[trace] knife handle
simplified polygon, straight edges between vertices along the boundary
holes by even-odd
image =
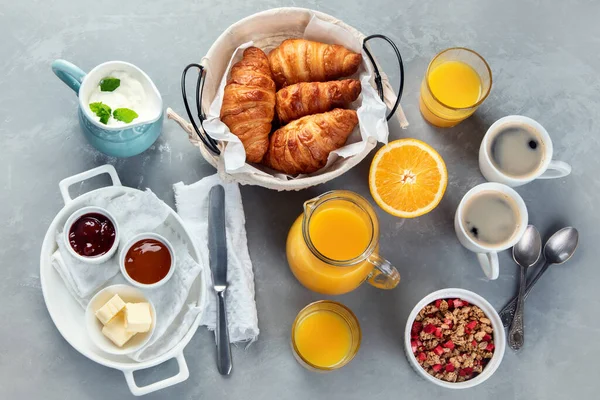
[[[217,365],[219,373],[223,375],[229,375],[232,370],[231,352],[230,345],[227,318],[225,308],[225,291],[220,291],[216,293],[218,298],[217,317],[216,331],[217,341]]]

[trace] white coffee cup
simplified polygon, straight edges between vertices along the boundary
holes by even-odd
[[[571,166],[565,162],[552,160],[553,152],[553,145],[550,137],[548,133],[539,123],[532,119],[524,116],[512,115],[501,118],[495,122],[487,131],[481,143],[479,155],[479,166],[482,174],[488,181],[502,183],[512,187],[520,186],[530,182],[536,179],[550,179],[563,177],[571,174]],[[544,149],[543,159],[537,170],[523,177],[516,177],[508,175],[499,170],[492,161],[490,153],[491,143],[498,133],[510,127],[520,127],[534,133],[541,141],[542,149]]]
[[[519,194],[511,188],[503,184],[490,182],[475,186],[464,195],[457,209],[455,216],[455,228],[456,234],[461,244],[469,250],[476,253],[478,261],[486,276],[491,280],[497,279],[499,275],[499,269],[498,252],[511,248],[520,240],[524,233],[528,224],[528,212],[525,203]],[[510,198],[517,207],[518,215],[518,219],[517,228],[509,240],[493,246],[485,246],[470,237],[463,223],[463,217],[465,206],[470,200],[482,192],[498,192]]]

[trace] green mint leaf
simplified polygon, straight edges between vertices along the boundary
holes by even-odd
[[[100,85],[101,91],[106,92],[111,92],[118,88],[120,85],[120,79],[111,77],[105,77],[100,81]]]
[[[138,117],[138,114],[134,111],[130,109],[126,108],[119,108],[114,110],[113,115],[115,119],[123,122],[128,123],[132,122],[134,119]]]
[[[95,102],[90,104],[89,106],[92,112],[93,112],[100,118],[100,122],[106,125],[111,115],[111,108],[105,104],[101,102]]]

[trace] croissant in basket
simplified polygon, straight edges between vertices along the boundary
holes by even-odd
[[[321,113],[337,108],[344,107],[356,100],[361,91],[361,86],[360,81],[351,79],[338,81],[301,83],[288,86],[278,91],[276,95],[276,112],[281,123],[285,124],[291,121],[307,115]]]
[[[274,80],[278,88],[301,82],[320,82],[334,80],[356,73],[362,61],[362,56],[347,49],[340,45],[332,45],[301,39],[289,39],[283,41],[279,46],[270,52],[269,61]]]
[[[247,161],[257,163],[261,161],[269,146],[269,136],[274,113],[276,87],[272,78],[267,56],[263,51],[255,47],[248,47],[243,54],[243,58],[232,67],[229,81],[225,87],[220,116],[221,121],[227,125],[232,133],[238,137],[244,145]]]
[[[343,146],[355,127],[358,123],[358,118],[355,110],[336,109],[325,113],[306,116],[292,122],[274,132],[271,138],[269,149],[263,160],[266,166],[290,175],[305,174],[312,173],[325,166],[329,153]]]

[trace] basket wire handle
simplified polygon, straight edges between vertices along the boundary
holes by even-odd
[[[393,41],[386,36],[379,34],[375,34],[366,37],[363,41],[363,49],[369,58],[373,66],[375,77],[374,79],[376,84],[378,93],[382,101],[384,101],[384,97],[382,79],[377,65],[366,45],[369,40],[377,38],[387,41],[392,47],[398,59],[400,71],[400,85],[395,103],[386,118],[389,121],[399,106],[400,100],[402,96],[404,84],[404,71],[402,58],[399,50]]]
[[[205,78],[205,70],[203,66],[199,64],[193,63],[185,67],[182,73],[181,80],[181,88],[185,109],[192,125],[196,133],[205,146],[211,151],[219,156],[220,152],[216,141],[207,134],[203,129],[202,124],[206,118],[202,110],[201,105],[202,95]],[[197,116],[200,122],[199,126],[196,123],[188,103],[186,89],[186,75],[189,69],[194,67],[194,68],[198,68],[199,72],[196,88],[196,102]]]

